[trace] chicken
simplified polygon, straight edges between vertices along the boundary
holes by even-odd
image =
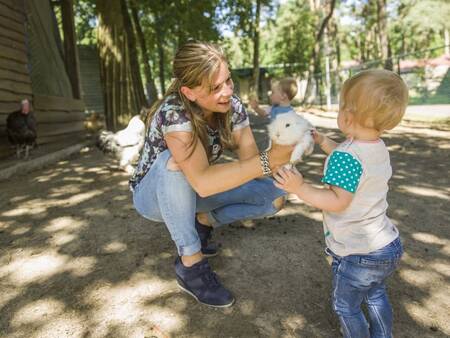
[[[9,114],[7,118],[7,136],[10,143],[16,147],[16,152],[17,158],[20,158],[23,150],[25,151],[24,159],[28,159],[29,155],[29,150],[36,145],[36,140],[37,136],[36,129],[36,121],[34,115],[30,109],[30,104],[28,100],[23,100],[21,103],[21,109],[18,110]]]
[[[86,119],[85,118],[84,125],[87,131],[94,134],[105,128],[105,126],[104,115],[100,115],[100,114],[96,112],[92,112]]]
[[[144,143],[145,124],[141,119],[139,115],[135,115],[129,122],[128,126],[124,129],[114,133],[110,131],[102,131],[98,138],[97,145],[103,152],[112,154],[119,159],[119,167],[124,170],[131,175],[134,169],[133,165],[138,161],[140,151]]]

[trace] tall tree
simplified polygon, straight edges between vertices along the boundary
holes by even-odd
[[[127,49],[129,54],[130,72],[133,86],[135,90],[136,100],[138,104],[143,105],[146,103],[145,95],[144,93],[137,52],[135,35],[133,29],[129,12],[126,0],[120,0],[121,10],[123,18],[124,28],[126,33]]]
[[[259,79],[260,71],[259,62],[260,28],[261,1],[262,0],[256,0],[255,18],[253,25],[253,66],[252,87],[252,91],[257,98],[259,95]]]
[[[317,28],[317,32],[315,35],[315,40],[314,45],[312,51],[312,61],[310,65],[308,77],[307,86],[304,102],[311,100],[311,93],[312,83],[315,77],[317,81],[316,86],[320,91],[320,77],[318,76],[321,71],[321,46],[323,35],[328,24],[333,15],[336,3],[336,0],[324,0],[327,2],[322,6],[321,2],[317,0],[315,1],[311,0],[311,5],[314,5],[314,10],[319,18]]]
[[[387,21],[386,4],[387,0],[377,0],[377,24],[379,40],[381,55],[381,59],[384,60],[384,68],[389,70],[393,70],[393,65],[391,57],[391,52],[389,44]]]
[[[268,0],[258,0],[254,1],[246,0],[222,0],[220,4],[221,6],[218,12],[226,13],[217,19],[230,28],[236,36],[245,41],[251,40],[252,44],[252,69],[251,92],[258,94],[259,80],[260,38],[260,28],[261,14],[263,9],[270,13],[273,9],[272,2]]]
[[[146,79],[146,86],[148,97],[148,104],[151,105],[157,100],[157,92],[150,65],[150,59],[147,47],[147,43],[140,23],[138,9],[135,0],[131,0],[130,5],[134,25],[137,35],[139,41],[142,58],[142,61],[144,65],[144,72]]]
[[[99,21],[97,39],[98,39],[100,62],[100,68],[104,92],[105,104],[105,115],[108,129],[117,129],[120,123],[126,123],[130,115],[138,113],[143,103],[142,96],[138,93],[142,89],[137,88],[136,80],[139,74],[132,75],[132,72],[140,71],[132,67],[130,59],[129,38],[127,32],[130,28],[126,28],[124,16],[122,0],[96,0],[96,7]]]

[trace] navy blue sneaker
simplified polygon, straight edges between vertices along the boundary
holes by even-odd
[[[204,257],[212,257],[217,255],[218,253],[218,249],[216,244],[212,243],[208,243],[211,238],[213,229],[212,227],[204,225],[200,223],[195,218],[195,226],[201,241],[201,251]]]
[[[224,287],[220,282],[216,274],[212,270],[206,258],[190,267],[185,267],[182,262],[179,256],[175,261],[175,269],[177,281],[180,288],[195,298],[199,302],[209,306],[221,308],[229,307],[233,304],[235,300],[231,292]]]

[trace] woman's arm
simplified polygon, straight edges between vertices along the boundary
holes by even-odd
[[[235,143],[238,147],[235,152],[238,156],[239,160],[245,160],[259,154],[259,151],[257,145],[250,127],[248,126],[243,128],[233,131],[232,135]]]
[[[237,187],[255,178],[262,176],[262,172],[259,154],[246,158],[245,157],[250,154],[250,150],[244,151],[241,150],[243,158],[233,162],[221,164],[209,165],[207,155],[200,141],[198,141],[193,151],[191,156],[188,157],[192,150],[190,146],[192,133],[188,132],[170,132],[165,135],[166,142],[175,162],[182,171],[193,188],[200,196],[205,197]],[[270,165],[273,170],[277,167],[289,161],[290,154],[293,150],[293,146],[279,146],[271,149],[269,156]],[[245,142],[249,142],[248,135],[244,137]]]

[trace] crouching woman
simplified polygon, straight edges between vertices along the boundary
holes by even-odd
[[[233,85],[226,58],[219,48],[208,43],[191,41],[184,45],[178,50],[173,63],[174,80],[163,98],[148,114],[145,142],[135,173],[130,181],[135,209],[145,218],[165,223],[177,248],[179,256],[175,262],[175,272],[178,283],[182,289],[204,304],[217,307],[226,307],[233,304],[235,298],[220,282],[205,257],[215,255],[218,250],[208,242],[213,227],[239,220],[255,218],[276,213],[282,207],[284,192],[274,186],[272,178],[261,178],[289,160],[292,147],[275,146],[268,152],[259,153],[249,123],[248,115],[239,98],[233,95]],[[238,157],[236,161],[220,164],[213,164],[220,156],[224,148],[235,150]]]

